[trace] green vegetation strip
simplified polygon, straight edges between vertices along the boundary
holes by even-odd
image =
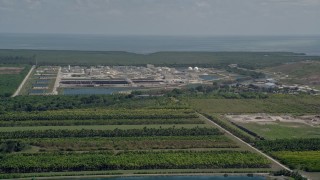
[[[75,137],[131,137],[136,136],[134,137],[149,136],[190,136],[213,135],[220,135],[224,134],[215,128],[198,127],[190,128],[174,128],[176,127],[168,128],[145,128],[147,127],[139,129],[124,129],[102,130],[85,129],[77,130],[38,130],[20,131],[4,132],[0,132],[0,138],[5,139],[29,138],[52,138]]]
[[[180,169],[201,168],[205,169],[212,168],[269,168],[270,161],[260,155],[249,152],[229,151],[207,151],[209,152],[174,151],[170,152],[166,151],[167,152],[121,152],[116,154],[104,152],[98,153],[48,153],[26,154],[8,154],[1,156],[0,172],[4,173],[31,172],[65,171],[107,170],[128,169]]]
[[[124,130],[131,129],[135,129],[152,128],[156,129],[165,128],[197,128],[195,127],[203,128],[208,126],[205,124],[179,124],[175,125],[169,124],[152,124],[150,125],[85,125],[65,126],[37,126],[17,127],[0,127],[0,132],[13,132],[28,131],[35,130],[33,131],[53,130],[102,130],[100,131],[107,130],[112,130],[119,129]]]
[[[16,90],[25,77],[28,73],[31,67],[30,65],[26,65],[22,71],[20,73],[16,74],[1,74],[0,72],[0,98],[3,97],[10,97]],[[1,110],[1,105],[0,107],[0,112]],[[1,64],[0,65],[2,68]],[[11,67],[10,64],[9,66]],[[19,67],[18,65],[17,67]]]
[[[313,60],[319,60],[319,57],[315,56],[308,56],[299,53],[283,52],[160,52],[148,54],[140,54],[125,52],[103,51],[76,51],[46,50],[0,50],[0,63],[34,64],[36,58],[39,65],[49,64],[50,65],[90,65],[88,66],[97,65],[141,65],[150,64],[172,66],[196,66],[207,66],[212,67],[213,65],[218,66],[226,65],[235,63],[242,67],[251,68],[258,68],[280,64],[288,62],[292,62],[301,61],[306,59]]]
[[[43,120],[21,121],[0,121],[0,127],[13,127],[34,126],[72,126],[77,125],[75,126],[84,125],[139,125],[166,124],[202,124],[206,123],[203,120],[195,118],[188,118],[186,119],[112,119],[90,120]]]
[[[97,109],[78,109],[76,110],[60,110],[54,111],[32,112],[24,112],[5,114],[0,116],[0,120],[11,120],[15,121],[36,120],[78,120],[101,119],[154,119],[152,118],[161,119],[165,119],[188,118],[197,118],[198,116],[191,110],[185,109],[187,110],[165,109],[136,109],[132,110],[122,109],[115,110]]]
[[[22,139],[18,140],[28,144],[39,147],[43,150],[60,150],[73,151],[96,150],[133,150],[168,149],[177,149],[200,148],[237,148],[238,146],[231,140],[225,136],[221,135],[214,136],[162,136],[154,137],[150,136],[146,137],[130,137],[96,138],[47,138],[43,139],[39,138],[31,139]]]
[[[316,138],[312,138],[310,139],[285,139],[269,140],[257,141],[255,144],[255,146],[262,150],[267,152],[276,151],[309,151],[320,150],[320,139]]]
[[[280,152],[275,152],[271,154],[276,157],[286,164],[289,165],[290,168],[295,169],[299,169],[311,172],[320,172],[320,151],[278,151]]]

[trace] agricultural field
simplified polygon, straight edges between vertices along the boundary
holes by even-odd
[[[232,124],[236,127],[256,138],[254,142],[255,146],[265,152],[277,159],[292,169],[305,171],[304,174],[311,178],[318,177],[320,173],[319,165],[320,159],[319,160],[320,140],[320,120],[318,115],[313,115],[311,114],[295,116],[286,114],[249,114],[243,115],[225,115],[225,120]]]
[[[246,115],[226,115],[227,119],[240,126],[251,131],[259,136],[263,137],[268,140],[295,138],[320,138],[320,119],[318,115],[298,116],[294,117],[294,116],[285,115],[277,114],[279,115],[257,114],[248,114]]]
[[[299,169],[310,172],[320,172],[320,151],[278,151],[280,152],[276,152],[272,153],[272,154],[286,164],[288,164],[290,168],[295,169]]]
[[[32,66],[26,65],[1,65],[0,63],[0,97],[8,97],[12,95],[16,90],[25,77],[29,71],[31,67]]]
[[[186,108],[168,108],[164,109],[147,107],[136,109],[91,108],[81,109],[66,109],[31,112],[7,112],[0,116],[0,146],[1,157],[0,177],[7,177],[11,174],[15,174],[15,177],[24,177],[25,173],[48,172],[60,172],[95,171],[138,170],[166,172],[175,169],[185,170],[192,169],[213,170],[219,172],[231,172],[236,169],[248,172],[258,169],[262,172],[267,172],[282,169],[266,158],[240,143],[200,116],[194,110]]]

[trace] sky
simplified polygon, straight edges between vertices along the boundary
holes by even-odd
[[[121,35],[316,35],[320,35],[320,0],[0,0],[0,33],[35,33],[90,34]]]

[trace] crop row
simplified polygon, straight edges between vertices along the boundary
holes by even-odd
[[[309,151],[320,150],[320,139],[318,138],[312,138],[310,139],[287,139],[269,140],[257,141],[255,144],[255,146],[262,150],[267,152],[278,151]]]
[[[54,111],[32,112],[21,112],[17,113],[5,114],[0,116],[0,120],[11,121],[15,121],[38,120],[79,120],[100,119],[152,119],[154,118],[159,119],[194,118],[199,117],[191,110],[187,110],[165,109],[147,109],[125,110],[116,110],[94,109],[83,109],[79,110],[60,110]]]
[[[278,151],[280,152],[275,152],[271,154],[276,157],[281,161],[289,166],[290,168],[295,169],[300,169],[311,172],[320,172],[320,151]]]
[[[152,136],[191,136],[214,135],[222,135],[222,132],[215,128],[203,128],[197,127],[188,129],[186,128],[158,128],[160,129],[152,128],[145,128],[139,129],[128,129],[100,130],[87,129],[77,130],[40,130],[20,131],[4,132],[0,132],[0,138],[5,139],[29,138],[52,138],[75,137],[131,137]]]
[[[38,139],[40,138],[23,140],[22,141],[33,146],[37,146],[45,150],[62,150],[73,151],[96,150],[135,150],[139,149],[143,150],[152,149],[177,149],[200,148],[237,148],[238,146],[231,140],[224,136],[168,136],[152,137],[127,137],[100,138],[52,138]]]
[[[159,124],[202,124],[206,123],[203,120],[195,118],[187,118],[185,119],[101,119],[79,120],[42,120],[36,121],[38,120],[26,121],[0,121],[0,127],[13,127],[34,126],[63,126],[84,125],[138,125]]]
[[[4,173],[37,172],[60,171],[77,171],[100,170],[134,169],[187,169],[201,168],[205,169],[212,168],[268,168],[270,163],[268,160],[260,155],[249,152],[229,151],[208,151],[204,152],[180,151],[152,152],[147,152],[122,152],[115,154],[109,152],[75,153],[48,153],[26,154],[6,154],[1,157],[0,172]]]

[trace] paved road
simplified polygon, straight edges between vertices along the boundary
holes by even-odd
[[[33,71],[34,70],[36,66],[34,64],[22,82],[18,88],[12,96],[13,97],[17,96],[17,94],[18,96],[20,92],[25,83],[30,76]]]
[[[61,78],[61,69],[63,68],[59,67],[57,75],[54,86],[52,91],[52,95],[58,95],[58,89]]]
[[[289,171],[293,171],[287,167],[276,160],[263,152],[254,147],[241,139],[234,135],[230,132],[214,122],[209,119],[201,114],[199,114],[199,116],[205,119],[211,123],[212,124],[218,127],[224,131],[228,134],[235,138],[244,144],[248,146],[254,150],[267,158],[276,164],[285,169]]]

